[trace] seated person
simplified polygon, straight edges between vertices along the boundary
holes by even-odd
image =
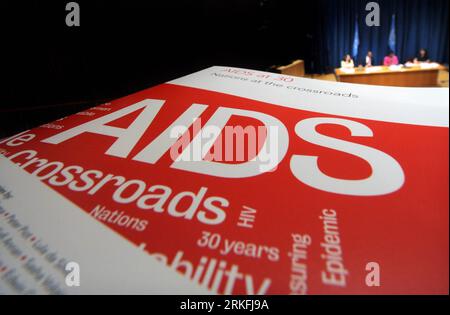
[[[393,51],[390,51],[388,55],[384,57],[384,63],[383,61],[384,66],[388,66],[397,65],[399,64],[399,62],[398,58]]]
[[[353,60],[349,54],[346,54],[341,62],[341,68],[354,68],[354,64]]]
[[[426,50],[423,48],[422,47],[419,51],[419,53],[414,59],[414,63],[429,62],[430,62],[430,59],[428,58],[428,54]]]
[[[365,59],[365,65],[366,67],[370,67],[374,65],[374,60],[373,55],[371,51],[368,51],[368,52]]]

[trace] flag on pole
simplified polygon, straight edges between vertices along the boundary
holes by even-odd
[[[356,16],[355,21],[355,28],[353,45],[352,52],[353,57],[356,62],[357,57],[358,57],[359,39],[359,35],[358,20],[358,16]]]
[[[395,14],[392,15],[391,23],[391,27],[389,37],[388,45],[391,51],[392,50],[394,53],[396,50],[396,42],[395,25]]]

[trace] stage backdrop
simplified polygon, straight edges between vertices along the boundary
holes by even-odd
[[[367,50],[373,51],[376,64],[380,64],[389,49],[389,42],[392,25],[392,16],[395,15],[395,51],[402,63],[415,56],[420,48],[424,47],[428,50],[430,58],[441,63],[448,63],[448,20],[449,0],[380,0],[376,1],[380,6],[380,26],[368,27],[365,22],[366,14],[365,5],[371,1],[349,0],[338,0],[334,1],[318,0],[317,7],[321,14],[317,14],[318,20],[315,28],[316,45],[315,49],[319,52],[314,63],[314,70],[318,72],[325,72],[339,66],[340,61],[346,53],[352,54],[355,34],[356,25],[358,26],[359,42],[355,64],[363,64]]]

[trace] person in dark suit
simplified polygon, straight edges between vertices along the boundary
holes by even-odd
[[[423,48],[422,47],[419,51],[418,55],[414,58],[414,63],[429,62],[430,62],[430,59],[429,59],[427,50]]]

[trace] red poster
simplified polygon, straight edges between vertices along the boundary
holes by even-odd
[[[1,163],[15,165],[87,214],[133,244],[136,251],[144,251],[163,265],[209,292],[223,294],[448,294],[449,246],[449,177],[448,89],[419,89],[365,86],[325,82],[233,68],[213,67],[186,77],[139,92],[0,141]],[[37,204],[36,211],[53,202],[35,196]],[[8,183],[1,182],[3,198],[7,200]]]

